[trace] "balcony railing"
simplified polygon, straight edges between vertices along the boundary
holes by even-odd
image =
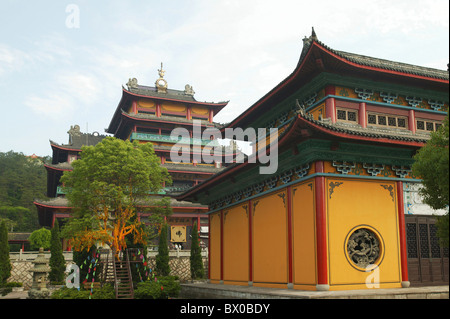
[[[178,186],[168,186],[162,189],[159,192],[155,193],[151,193],[153,194],[157,194],[162,195],[170,193],[180,193],[185,191],[192,187],[193,186],[185,185],[180,185]],[[57,189],[56,194],[59,195],[63,195],[67,194],[67,187],[57,186]]]
[[[203,146],[207,145],[212,146],[217,146],[221,145],[216,140],[189,138],[174,137],[167,135],[161,135],[146,133],[133,132],[130,137],[130,141],[136,140],[151,141],[161,142],[176,143],[180,143],[194,145],[199,145]]]

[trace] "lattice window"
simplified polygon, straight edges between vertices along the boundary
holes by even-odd
[[[388,126],[393,126],[393,127],[397,126],[397,121],[395,117],[388,117]]]
[[[337,119],[340,120],[346,120],[347,117],[346,112],[347,111],[341,110],[337,110]]]
[[[429,226],[430,236],[431,256],[433,258],[441,258],[441,248],[439,244],[439,239],[437,235],[437,226],[433,224],[430,224]]]
[[[432,132],[433,131],[437,131],[442,125],[441,123],[436,121],[430,120],[421,119],[417,119],[416,122],[416,129],[422,131]]]
[[[357,123],[358,121],[358,111],[356,110],[348,109],[344,109],[338,108],[337,111],[337,120],[347,122]]]
[[[381,246],[380,241],[373,231],[365,228],[361,228],[354,231],[350,236],[348,240],[347,247],[347,253],[349,258],[353,264],[360,268],[365,268],[370,265],[376,264],[380,256],[380,252]]]
[[[397,118],[397,126],[401,128],[406,128],[406,119],[402,118]]]
[[[385,127],[396,128],[407,129],[408,122],[406,117],[402,117],[400,116],[383,114],[373,113],[369,113],[367,117],[367,124],[369,125],[373,125]]]
[[[420,245],[421,249],[420,252],[420,256],[423,258],[429,258],[430,253],[429,248],[428,226],[427,224],[419,224],[419,229]]]
[[[406,226],[406,230],[407,236],[406,234],[407,242],[407,250],[408,258],[418,258],[417,236],[416,228],[416,224],[414,223],[407,223]]]
[[[424,121],[418,120],[417,123],[417,130],[425,130],[425,123]]]

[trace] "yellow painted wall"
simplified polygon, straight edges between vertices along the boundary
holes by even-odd
[[[292,186],[292,214],[293,270],[293,281],[295,289],[315,290],[316,278],[316,265],[315,242],[315,205],[314,180],[311,180]]]
[[[210,243],[209,241],[210,249],[210,253],[209,257],[210,261],[210,265],[209,274],[211,282],[216,283],[220,282],[220,270],[221,258],[220,254],[221,242],[221,221],[220,212],[210,215]]]
[[[318,120],[320,114],[324,119],[325,117],[325,103],[321,103],[321,104],[317,106],[313,109],[310,112],[315,120]]]
[[[138,107],[149,108],[156,108],[156,106],[155,101],[146,99],[140,99],[138,102]]]
[[[186,112],[186,105],[180,103],[172,102],[163,102],[162,105],[162,111],[164,114],[164,111],[175,112]]]
[[[279,192],[262,197],[251,202],[254,204],[253,214],[253,280],[255,287],[258,283],[282,283],[286,284],[288,280],[287,249],[287,215],[285,202],[287,199],[286,189]]]
[[[223,256],[224,260],[223,267],[223,277],[224,281],[242,282],[247,286],[249,279],[249,246],[248,223],[248,203],[242,205],[238,205],[228,209],[224,210],[224,221],[223,229],[224,233],[223,238]]]
[[[209,109],[205,107],[201,107],[193,106],[191,108],[192,115],[200,115],[205,116],[209,115]]]
[[[396,186],[394,182],[386,181],[355,180],[345,179],[335,179],[327,178],[326,183],[328,246],[328,266],[330,290],[349,289],[365,289],[368,275],[373,275],[373,272],[366,272],[354,266],[347,258],[347,249],[345,242],[348,235],[354,231],[355,227],[364,227],[371,229],[381,237],[382,249],[379,266],[380,288],[400,287],[401,277],[399,250],[398,219],[397,209]]]

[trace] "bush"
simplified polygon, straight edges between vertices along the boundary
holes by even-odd
[[[190,265],[191,277],[193,280],[198,279],[204,279],[205,275],[199,240],[197,222],[195,222],[191,233],[191,246]]]
[[[16,287],[21,287],[24,285],[20,282],[8,282],[6,283],[0,284],[0,296],[4,296],[13,291],[11,290]]]
[[[30,244],[32,249],[37,249],[41,248],[48,249],[50,248],[51,238],[51,231],[43,227],[41,229],[33,231],[30,236],[29,239]]]
[[[163,224],[161,230],[159,240],[158,253],[156,257],[156,265],[155,270],[158,275],[163,276],[168,276],[170,273],[169,259],[168,238],[168,224]]]
[[[54,291],[52,295],[51,294],[51,299],[89,299],[90,294],[90,290],[84,289],[79,290],[72,288],[63,287],[61,289]],[[108,284],[98,289],[93,288],[92,299],[115,299],[115,291],[113,285]]]
[[[82,289],[78,290],[74,288],[70,288],[64,287],[62,288],[54,291],[51,296],[51,299],[89,299],[90,291]]]
[[[66,264],[63,253],[62,248],[59,229],[59,224],[57,220],[55,220],[54,226],[51,231],[51,243],[50,248],[51,254],[50,258],[49,263],[51,270],[49,274],[49,278],[50,282],[58,284],[64,283],[64,273],[66,268]]]
[[[7,230],[5,221],[0,222],[0,285],[4,284],[11,275],[11,265],[9,255],[8,232]]]
[[[175,276],[166,276],[157,278],[147,281],[138,283],[137,288],[134,292],[135,299],[163,299],[174,298],[178,297],[181,287]]]

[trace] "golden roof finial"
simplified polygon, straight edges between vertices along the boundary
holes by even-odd
[[[163,78],[165,73],[165,71],[163,69],[163,64],[161,61],[161,69],[158,69],[158,71],[160,78]]]
[[[167,93],[167,81],[163,78],[165,73],[165,72],[163,69],[163,64],[161,61],[161,69],[158,70],[158,71],[160,78],[156,80],[155,84],[157,89],[157,92],[162,93]]]

